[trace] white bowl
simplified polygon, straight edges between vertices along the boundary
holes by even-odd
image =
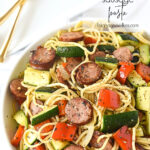
[[[0,110],[2,110],[2,117],[0,122],[2,126],[2,128],[1,130],[3,131],[4,135],[2,135],[6,140],[8,144],[7,145],[9,148],[9,150],[14,150],[17,148],[15,148],[10,144],[10,140],[11,140],[16,130],[16,125],[17,125],[12,116],[14,113],[13,108],[14,104],[17,108],[15,100],[11,94],[9,90],[9,84],[11,80],[18,77],[19,73],[23,71],[24,70],[29,59],[30,50],[33,50],[37,48],[37,46],[38,46],[46,41],[52,36],[59,30],[62,29],[67,28],[75,24],[75,22],[70,24],[69,22],[66,26],[66,22],[64,21],[65,22],[61,22],[61,24],[54,25],[56,26],[52,28],[42,36],[24,50],[24,53],[22,53],[19,60],[17,60],[17,61],[14,68],[12,72],[10,73],[9,78],[7,82],[5,88],[4,86],[4,90],[1,101],[2,101],[2,105],[0,107],[2,107]],[[84,19],[87,20],[94,20],[92,19]],[[96,18],[93,19],[96,20]]]

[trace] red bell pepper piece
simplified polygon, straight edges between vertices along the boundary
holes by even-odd
[[[147,82],[149,82],[150,80],[150,67],[145,65],[141,63],[137,65],[136,68],[137,73]]]
[[[38,131],[44,124],[49,123],[50,123],[50,120],[46,120],[34,126],[35,130],[37,130]],[[54,127],[53,125],[49,125],[49,126],[44,127],[41,132],[42,133],[47,133],[51,131]],[[42,140],[43,139],[47,136],[41,136]]]
[[[121,62],[120,64],[121,66],[118,71],[117,76],[118,77],[116,77],[118,81],[122,84],[125,84],[126,80],[128,76],[135,68],[133,64],[129,62]]]
[[[84,39],[84,43],[87,45],[88,44],[92,44],[97,42],[97,40],[93,38],[89,37],[87,37]]]
[[[64,116],[65,114],[65,109],[67,102],[67,100],[61,100],[56,103],[58,105],[59,113],[60,116]]]
[[[120,106],[120,96],[115,92],[111,90],[105,89],[101,89],[99,94],[98,105],[103,107],[113,109],[113,110],[119,108]]]
[[[61,122],[59,124],[58,122],[56,126],[53,134],[52,137],[54,140],[63,140],[72,141],[76,132],[77,128],[75,125],[71,125]]]
[[[118,143],[122,150],[132,150],[132,134],[130,130],[129,131],[127,126],[123,126],[123,127],[119,129],[116,133],[113,134],[113,136],[116,142]]]
[[[63,62],[62,65],[65,69],[67,65],[67,63]]]
[[[12,140],[11,139],[11,144],[16,147],[18,147],[19,144],[21,140],[24,133],[24,126],[19,125],[19,126]]]

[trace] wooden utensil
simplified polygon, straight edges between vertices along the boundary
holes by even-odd
[[[24,0],[18,0],[5,14],[1,17],[0,18],[0,25],[4,23],[7,19],[15,10]]]
[[[9,46],[12,36],[14,32],[15,27],[20,14],[25,2],[27,1],[25,0],[22,0],[18,1],[18,3],[14,6],[16,9],[16,6],[19,2],[20,5],[18,13],[15,19],[14,23],[10,32],[8,35],[8,36],[5,40],[0,50],[0,62],[3,62],[6,55],[7,50]],[[10,14],[11,11],[11,14],[14,8],[12,10],[11,9],[9,13],[9,10],[7,13],[5,17],[6,18],[1,20],[2,22],[5,21],[5,20]]]

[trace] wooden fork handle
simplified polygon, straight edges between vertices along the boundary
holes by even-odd
[[[16,17],[13,25],[11,31],[10,31],[8,36],[5,40],[0,50],[0,63],[3,62],[6,55],[7,50],[11,40],[15,27],[20,14],[23,7],[24,3],[26,0],[22,0],[22,4],[21,2],[20,7],[18,13]]]
[[[18,0],[5,14],[1,17],[0,18],[0,25],[4,23],[7,19],[15,10],[18,6],[24,2],[24,0]]]

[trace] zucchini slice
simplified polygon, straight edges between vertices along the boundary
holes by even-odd
[[[145,44],[141,44],[139,48],[141,60],[142,62],[143,63],[147,65],[149,64],[150,60],[150,52],[149,45]]]
[[[18,111],[18,113],[17,111],[13,117],[16,121],[17,123],[21,125],[26,127],[27,129],[28,125],[28,119],[24,112],[21,110]]]
[[[147,135],[150,135],[150,112],[146,112],[146,131]]]
[[[33,132],[29,132],[27,135],[27,140],[30,145],[33,145],[37,139],[37,135],[34,133]],[[29,148],[25,143],[23,146],[23,150],[28,150]]]
[[[136,104],[136,108],[140,110],[146,111],[150,111],[150,87],[138,87],[137,90]]]
[[[80,57],[84,56],[84,49],[83,51],[80,47],[74,46],[69,46],[65,47],[57,47],[56,55],[62,57]]]
[[[98,45],[97,47],[99,51],[103,51],[107,53],[113,53],[113,52],[115,49],[115,47],[111,45]]]
[[[105,133],[111,133],[116,131],[123,126],[126,125],[129,127],[133,127],[137,124],[138,118],[138,111],[129,111],[131,112],[126,112],[117,114],[109,115],[104,115],[103,119],[103,123],[101,129],[102,132]]]
[[[144,81],[146,80],[143,80],[141,76],[134,70],[129,74],[128,78],[129,82],[135,87],[145,86],[148,84]]]
[[[133,36],[129,34],[117,34],[117,37],[119,41],[119,44],[122,46],[130,45],[137,46],[139,44],[139,40]]]
[[[54,106],[45,110],[44,110],[36,115],[32,116],[31,119],[31,123],[33,126],[46,120],[54,116],[59,114],[58,106],[56,105],[54,105]]]
[[[51,143],[55,150],[62,150],[67,147],[70,143],[68,141],[64,141],[56,140],[53,139],[52,138]]]
[[[139,125],[136,129],[136,136],[144,136],[143,128],[140,126]]]
[[[117,68],[118,64],[118,60],[116,58],[102,57],[96,57],[95,62],[101,66],[104,66],[110,69]]]
[[[35,95],[37,99],[42,100],[47,100],[51,95],[51,94],[57,90],[58,89],[50,87],[46,87],[42,86],[44,87],[40,87],[35,90]]]
[[[27,68],[24,73],[24,81],[22,81],[26,84],[33,86],[41,86],[49,84],[51,80],[51,77],[49,71],[46,71],[36,70],[30,67],[27,67]]]
[[[115,49],[115,47],[111,45],[98,45],[97,48],[99,51],[104,51],[105,53],[109,53],[109,54],[113,53],[113,52]],[[90,52],[93,51],[94,46],[88,46],[87,48]]]

